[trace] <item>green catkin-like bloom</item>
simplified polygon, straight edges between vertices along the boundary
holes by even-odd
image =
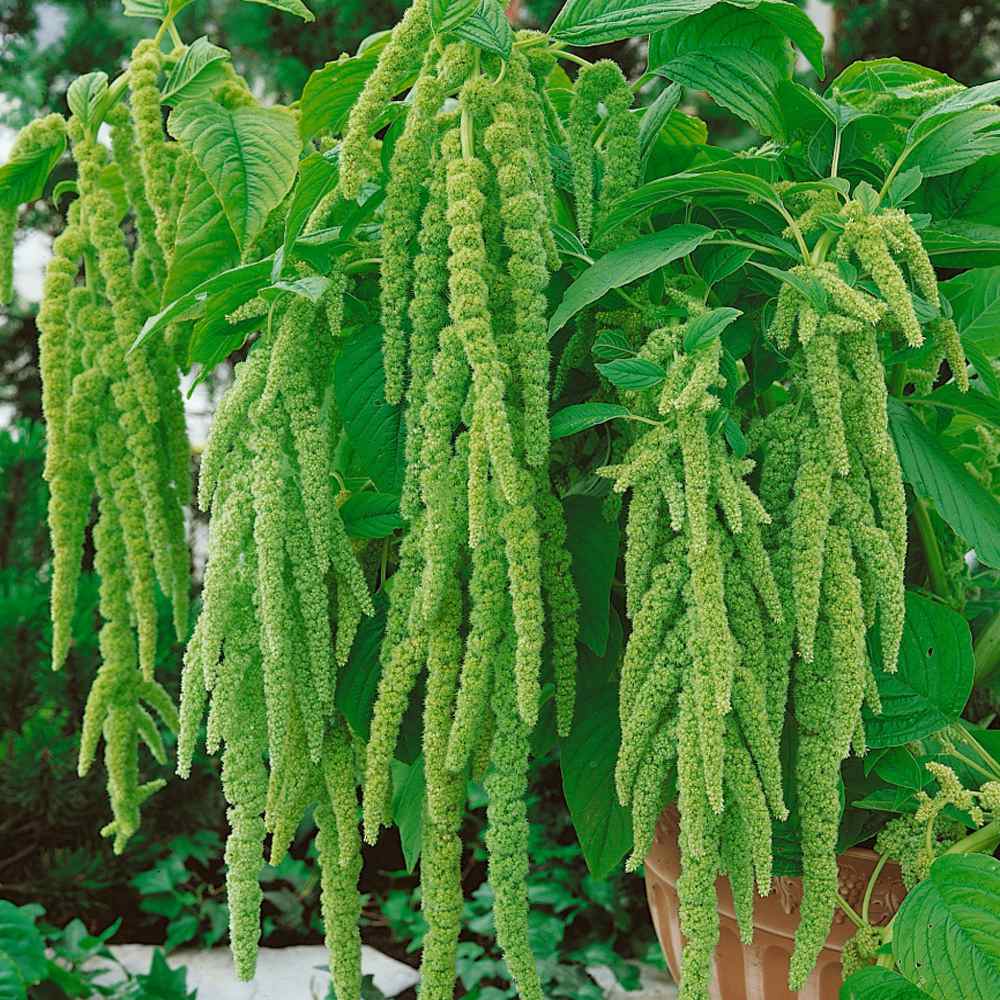
[[[889,312],[899,325],[908,344],[915,347],[923,343],[923,334],[904,275],[887,246],[884,228],[878,217],[869,217],[857,215],[847,225],[838,244],[838,253],[845,259],[853,253],[875,283],[889,308]]]
[[[139,299],[131,279],[131,264],[124,234],[120,229],[113,200],[101,184],[101,167],[102,149],[93,138],[85,135],[81,124],[75,119],[70,119],[69,132],[79,169],[79,183],[82,217],[96,254],[107,297],[111,305],[119,349],[125,354],[130,383],[147,421],[155,425],[159,417],[155,378],[150,369],[150,348],[129,351],[141,328],[143,319],[137,304]]]
[[[269,353],[261,343],[244,360],[235,366],[233,384],[223,397],[214,415],[211,434],[201,457],[199,473],[199,505],[204,512],[210,510],[224,460],[234,443],[244,431],[250,407],[262,392],[267,376]]]
[[[958,329],[953,319],[942,317],[933,322],[931,329],[932,335],[941,348],[952,372],[960,391],[967,392],[970,386],[967,363],[964,350],[962,346]]]
[[[405,325],[414,273],[411,245],[419,229],[423,188],[437,132],[435,117],[448,91],[446,79],[435,71],[439,58],[439,51],[432,46],[426,53],[419,77],[412,91],[412,101],[403,131],[395,145],[390,165],[382,232],[381,302],[383,364],[385,372],[385,398],[391,404],[399,403],[403,393],[407,354],[407,332]],[[453,49],[465,49],[457,44]]]
[[[357,883],[362,863],[360,844],[356,835],[352,838],[349,864],[341,864],[344,849],[339,840],[337,823],[329,803],[321,799],[314,810],[318,830],[316,842],[321,870],[321,905],[325,931],[326,946],[329,954],[333,986],[338,996],[351,997],[361,994],[361,952],[359,926],[362,902]]]
[[[654,733],[648,756],[640,766],[632,796],[631,809],[633,828],[633,849],[625,865],[626,871],[635,872],[642,866],[652,847],[657,823],[666,803],[670,789],[668,783],[676,759],[677,749],[674,719],[669,719]]]
[[[500,210],[504,225],[504,239],[510,251],[507,267],[511,280],[518,368],[523,410],[523,426],[525,457],[529,466],[540,467],[546,459],[549,447],[548,418],[549,397],[548,393],[549,363],[546,288],[548,284],[547,254],[543,232],[548,229],[548,217],[544,194],[533,187],[531,148],[524,144],[530,139],[515,128],[515,110],[510,104],[496,106],[494,123],[486,130],[484,140],[493,162],[500,191]]]
[[[65,122],[61,115],[50,114],[29,124],[18,133],[10,150],[8,162],[32,156],[46,149],[62,146],[65,135]],[[0,197],[0,304],[5,305],[11,301],[13,294],[13,263],[14,239],[17,226],[18,205]]]
[[[142,168],[147,200],[154,212],[159,226],[168,214],[170,197],[170,154],[165,152],[166,144],[163,132],[160,95],[157,80],[162,67],[162,54],[158,42],[152,39],[143,39],[134,47],[129,72],[132,114],[135,130],[135,140]]]
[[[421,991],[427,998],[450,1000],[454,992],[455,964],[463,905],[461,862],[462,847],[459,832],[462,820],[466,777],[464,773],[454,774],[446,765],[451,720],[455,710],[455,690],[462,652],[460,592],[455,585],[449,591],[428,645],[427,670],[427,694],[424,705],[423,745],[427,794],[425,816],[428,839],[421,861],[422,910],[428,922],[428,932],[424,939],[421,966]]]
[[[527,729],[520,716],[509,654],[499,660],[494,671],[493,712],[496,722],[492,750],[493,768],[486,776],[486,788],[489,796],[486,841],[489,854],[489,879],[495,895],[493,910],[497,937],[512,977],[523,1000],[542,1000],[543,994],[529,940],[528,905],[526,882],[528,871],[528,827],[524,797],[527,784],[527,768],[530,749]]]
[[[457,773],[465,770],[489,708],[489,701],[492,684],[493,664],[504,638],[507,605],[506,580],[507,576],[503,547],[495,534],[485,538],[472,552],[470,627],[461,669],[461,682],[458,692],[447,752],[447,767]]]
[[[812,402],[817,414],[823,445],[832,466],[842,475],[847,475],[850,467],[847,448],[846,433],[842,415],[837,341],[831,336],[818,333],[809,340],[804,349],[807,363],[808,380]]]
[[[681,683],[683,669],[687,655],[687,620],[684,619],[665,636],[647,673],[629,714],[622,717],[622,735],[615,776],[618,797],[623,806],[630,803],[636,779],[662,717],[669,712]]]
[[[541,533],[540,554],[543,593],[551,634],[551,654],[554,675],[557,733],[562,737],[568,736],[572,726],[576,698],[577,640],[579,629],[579,600],[573,581],[571,570],[571,558],[566,545],[566,524],[561,504],[551,492],[547,474],[539,473],[538,497]]]
[[[112,124],[111,139],[114,162],[119,166],[124,184],[126,197],[133,212],[138,237],[137,246],[132,265],[133,281],[137,288],[161,289],[166,276],[166,266],[164,256],[157,239],[157,223],[155,213],[147,197],[143,172],[132,123],[125,107],[119,104],[108,117]],[[155,305],[160,305],[157,297]]]
[[[708,436],[703,415],[693,411],[685,411],[678,414],[677,421],[679,441],[683,457],[684,475],[684,485],[691,551],[702,552],[708,544],[708,509],[710,481],[710,452]]]
[[[826,537],[830,514],[831,478],[829,468],[813,457],[815,445],[811,442],[807,446],[805,458],[795,482],[795,497],[791,528],[792,561],[791,566],[796,616],[795,620],[799,654],[806,662],[813,659],[814,636],[820,607],[820,595]]]
[[[834,526],[827,531],[823,576],[823,614],[817,634],[815,661],[800,660],[795,663],[793,699],[800,735],[796,775],[802,831],[803,861],[803,901],[789,977],[790,989],[799,989],[807,979],[828,934],[836,903],[837,881],[836,847],[840,814],[838,783],[840,763],[849,751],[864,693],[866,666],[865,633],[860,591],[846,529]]]
[[[266,831],[262,815],[266,802],[267,773],[263,760],[267,737],[263,706],[264,693],[260,657],[254,638],[251,618],[245,631],[234,634],[227,646],[227,672],[233,676],[233,693],[226,706],[222,724],[225,745],[222,773],[223,787],[229,807],[227,814],[231,830],[226,842],[227,888],[231,945],[238,978],[246,982],[254,977],[260,929],[260,908],[263,896],[259,880],[263,859],[262,846]]]
[[[379,169],[378,148],[372,136],[381,113],[391,99],[399,92],[416,60],[414,55],[424,51],[431,34],[429,0],[416,0],[392,31],[390,39],[381,52],[378,63],[366,82],[364,89],[352,107],[344,133],[340,161],[340,187],[345,198],[354,199],[360,194],[363,183]]]
[[[940,307],[940,296],[936,273],[919,235],[913,228],[910,218],[907,213],[899,209],[887,209],[878,217],[882,230],[891,249],[906,262],[907,268],[916,287],[923,297],[934,307]]]
[[[720,833],[720,867],[729,880],[740,939],[746,945],[752,944],[753,930],[754,875],[750,852],[752,841],[747,822],[738,806],[728,805],[722,817]]]

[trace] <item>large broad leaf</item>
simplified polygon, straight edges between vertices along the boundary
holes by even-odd
[[[616,867],[632,845],[631,814],[619,804],[615,790],[614,773],[620,740],[617,680],[622,647],[621,625],[616,615],[604,658],[599,659],[584,647],[579,647],[576,713],[570,736],[560,740],[560,761],[565,798],[587,865],[595,878],[604,878]]]
[[[398,828],[406,869],[410,874],[414,871],[421,852],[425,793],[425,776],[424,759],[421,753],[411,765],[397,760],[392,761],[391,770],[393,787],[392,802],[393,821]]]
[[[619,540],[619,526],[617,520],[608,520],[604,513],[602,499],[598,497],[573,495],[565,498],[564,509],[567,531],[567,548],[570,554],[573,580],[580,602],[578,639],[600,656],[605,655],[609,641],[610,603],[611,588],[618,556]]]
[[[381,330],[375,326],[355,332],[345,340],[336,361],[335,370],[335,391],[337,406],[344,421],[345,429],[365,472],[380,490],[387,493],[400,494],[405,467],[403,415],[400,405],[389,405],[384,399],[384,374],[381,351]]]
[[[679,102],[683,92],[681,84],[674,83],[664,88],[656,98],[642,114],[640,126],[640,145],[641,157],[644,162],[650,153],[655,142]]]
[[[930,179],[921,187],[919,207],[933,216],[932,224],[920,235],[936,263],[954,268],[992,266],[1000,264],[1000,154],[981,158],[958,173]]]
[[[282,201],[294,182],[301,145],[295,118],[286,110],[253,106],[228,109],[207,99],[187,102],[173,111],[168,122],[169,132],[184,144],[206,176],[221,203],[240,247],[246,247],[264,226],[271,211]]]
[[[376,699],[381,670],[379,655],[386,624],[388,601],[387,593],[383,590],[374,595],[375,616],[364,617],[359,624],[347,663],[338,673],[335,701],[337,708],[342,712],[353,732],[368,741],[373,708]]]
[[[893,954],[901,972],[916,985],[940,1000],[978,1000],[1000,996],[1000,861],[982,854],[954,854],[943,856],[933,863],[929,877],[908,894],[895,919],[893,931]]]
[[[235,266],[239,261],[239,248],[220,201],[202,171],[192,164],[177,223],[177,237],[169,271],[162,294],[163,303],[171,303],[203,282],[209,277]]]
[[[909,591],[906,596],[906,618],[897,672],[888,673],[881,669],[877,635],[870,638],[869,651],[874,663],[879,664],[875,671],[883,712],[876,716],[864,708],[865,733],[868,746],[875,749],[896,746],[926,737],[957,721],[971,692],[974,670],[970,630],[964,618],[949,608]]]
[[[1000,99],[1000,80],[963,90],[946,98],[926,111],[914,122],[909,131],[908,139],[911,145],[922,140],[941,127],[946,122],[970,110],[992,103]]]
[[[579,46],[596,45],[644,34],[651,34],[702,14],[716,7],[736,7],[750,9],[771,21],[794,41],[821,75],[823,71],[822,51],[823,41],[822,36],[805,13],[797,7],[781,0],[710,0],[568,0],[550,29],[550,36],[557,41]],[[651,58],[650,65],[656,67],[657,63]]]
[[[983,109],[976,109],[947,120],[921,140],[906,160],[907,167],[918,167],[925,177],[943,176],[965,168],[986,156],[1000,152],[1000,114],[987,112]]]
[[[430,0],[429,8],[432,27],[435,32],[440,33],[448,31],[456,27],[463,21],[476,12],[479,7],[479,0]]]
[[[339,179],[339,157],[337,149],[325,154],[311,153],[299,163],[299,177],[286,220],[282,257],[283,263],[287,264],[294,242],[302,232],[310,215],[321,200],[329,194],[337,184]]]
[[[339,508],[348,536],[368,539],[385,538],[405,525],[399,512],[399,499],[398,495],[365,491],[353,495]]]
[[[230,59],[230,53],[226,50],[214,45],[205,37],[200,37],[193,42],[170,72],[162,90],[162,103],[173,106],[179,104],[181,101],[208,97],[211,91],[225,76],[224,64]]]
[[[553,414],[550,420],[550,437],[554,440],[572,435],[619,417],[628,416],[629,412],[627,408],[616,404],[600,403],[583,403],[566,407]]]
[[[933,1000],[930,996],[915,986],[901,975],[889,969],[878,966],[868,966],[856,972],[845,981],[840,990],[839,1000]]]
[[[40,907],[18,907],[6,900],[0,900],[0,955],[14,965],[22,980],[29,984],[37,983],[44,978],[48,967],[43,939],[35,924],[35,918]]]
[[[307,22],[315,21],[315,16],[301,0],[248,0],[251,2],[263,4],[293,15],[301,18]]]
[[[472,15],[463,19],[452,30],[457,36],[485,50],[499,55],[504,59],[509,58],[514,39],[513,31],[502,6],[495,0],[482,0],[477,9]]]
[[[82,124],[87,129],[91,129],[96,123],[94,119],[96,109],[108,92],[108,77],[106,73],[99,71],[89,73],[74,80],[67,90],[67,103],[71,112]]]
[[[193,319],[202,319],[211,311],[225,323],[225,317],[257,294],[260,289],[270,283],[272,260],[268,258],[261,261],[229,269],[204,281],[172,302],[158,313],[148,318],[131,349],[135,349],[149,338],[161,332],[172,323]]]
[[[731,4],[722,4],[655,34],[650,41],[649,65],[670,78],[689,86],[707,91],[714,99],[746,120],[763,134],[784,137],[784,120],[777,94],[779,83],[791,77],[793,62],[787,36],[792,35],[805,49],[822,74],[822,39],[812,22],[798,7],[785,3],[762,3],[749,10],[734,9]]]
[[[606,363],[599,363],[595,366],[602,376],[619,388],[627,390],[638,390],[652,387],[663,382],[666,377],[666,372],[660,365],[639,357],[617,359]]]
[[[15,208],[20,204],[34,200],[42,196],[49,175],[65,149],[65,139],[61,137],[56,144],[39,149],[29,154],[11,158],[0,167],[0,207]]]
[[[992,425],[995,429],[1000,429],[1000,401],[987,393],[980,390],[974,386],[963,393],[954,382],[949,382],[925,396],[915,396],[905,397],[908,403],[917,407],[932,406],[942,410],[970,415],[985,423]]]
[[[950,77],[938,71],[893,57],[860,61],[851,64],[829,84],[828,93],[846,94],[867,91],[873,93],[885,93],[895,89],[931,81],[944,85],[956,83]]]
[[[612,289],[625,286],[686,255],[714,235],[714,231],[703,226],[686,224],[673,226],[660,232],[645,236],[618,248],[596,261],[581,274],[566,291],[562,301],[551,317],[548,335],[553,335],[581,310],[602,297]]]
[[[958,459],[949,453],[906,404],[896,400],[890,400],[890,424],[904,476],[919,496],[933,500],[938,513],[962,538],[974,548],[979,559],[991,566],[1000,567],[1000,502],[975,479]]]
[[[713,194],[733,195],[739,205],[749,199],[771,205],[777,203],[778,197],[773,187],[766,181],[754,175],[729,171],[713,170],[700,173],[692,172],[661,178],[647,182],[614,203],[614,207],[594,237],[598,239],[606,233],[637,216],[654,210],[669,203],[680,203],[700,195]]]
[[[956,322],[964,343],[975,345],[989,357],[997,357],[1000,353],[1000,267],[969,270],[941,284],[941,290],[951,304]]]

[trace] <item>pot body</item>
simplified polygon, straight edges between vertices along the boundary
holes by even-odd
[[[788,973],[802,893],[801,878],[775,877],[770,895],[754,901],[754,939],[748,947],[741,942],[728,879],[720,876],[716,886],[720,918],[720,938],[715,957],[711,996],[715,1000],[837,1000],[842,981],[840,960],[842,950],[855,928],[838,908],[828,939],[812,974],[803,989],[795,994],[788,989]],[[645,864],[647,896],[657,936],[673,977],[680,982],[682,945],[676,884],[680,869],[677,812],[672,806],[661,816],[651,850]],[[853,848],[838,858],[841,893],[855,909],[860,910],[865,888],[878,856],[870,850]],[[869,917],[877,926],[887,924],[903,901],[906,892],[898,866],[890,863],[884,867],[870,901]]]

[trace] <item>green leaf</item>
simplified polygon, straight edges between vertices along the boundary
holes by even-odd
[[[933,132],[945,122],[958,115],[986,104],[991,104],[1000,98],[1000,80],[967,89],[948,97],[926,111],[914,122],[909,131],[908,140],[911,145],[919,141]]]
[[[399,494],[405,469],[404,446],[404,426],[401,406],[390,406],[384,399],[384,375],[381,352],[381,330],[377,327],[369,327],[354,333],[345,340],[336,359],[334,381],[337,407],[343,418],[346,431],[365,472],[382,492]]]
[[[913,791],[921,789],[932,780],[928,771],[920,764],[909,750],[904,747],[899,746],[889,749],[879,760],[874,769],[879,778],[890,784]]]
[[[292,294],[306,299],[317,304],[330,286],[330,278],[323,275],[305,275],[297,279],[279,280],[261,289],[259,295],[266,301],[271,302],[286,294]]]
[[[784,138],[784,118],[778,98],[778,85],[792,76],[793,60],[787,37],[792,37],[803,48],[819,73],[823,74],[822,37],[803,10],[787,3],[763,0],[758,3],[727,4],[716,4],[704,12],[656,33],[650,40],[649,65],[669,78],[694,88],[705,90],[718,102],[749,122],[763,134]]]
[[[21,204],[36,200],[42,196],[48,177],[64,151],[66,146],[65,138],[60,138],[57,144],[39,149],[27,155],[13,157],[0,167],[0,207],[15,208]]]
[[[869,635],[869,650],[873,663],[880,665],[875,674],[882,704],[882,713],[874,716],[865,706],[863,710],[866,740],[870,748],[893,747],[928,736],[955,722],[959,718],[971,691],[974,671],[971,637],[968,625],[962,616],[942,605],[909,590],[906,595],[906,616],[897,672],[889,673],[882,669],[877,635]]]
[[[716,7],[752,9],[794,40],[822,76],[823,70],[822,54],[823,38],[804,12],[782,0],[729,0],[723,5],[721,0],[568,0],[550,29],[550,35],[554,40],[577,46],[596,45],[660,31],[685,20],[698,20],[698,16]],[[650,66],[660,65],[651,58]]]
[[[495,53],[505,60],[509,58],[514,39],[513,30],[506,16],[504,7],[496,0],[481,0],[478,9],[452,29],[453,33],[465,41],[469,42],[487,51]]]
[[[601,361],[610,361],[634,356],[635,352],[632,348],[628,339],[621,330],[603,330],[595,340],[591,352],[595,359]]]
[[[956,82],[945,74],[923,66],[894,57],[859,61],[850,65],[829,85],[828,92],[840,94],[865,91],[876,93],[887,93],[893,90],[929,81],[939,84],[952,84]]]
[[[206,276],[212,276],[237,265],[239,261],[239,248],[220,201],[202,171],[192,164],[177,221],[177,235],[171,263],[162,294],[162,302],[170,304],[206,280]]]
[[[183,966],[172,970],[167,963],[161,951],[158,949],[154,952],[148,975],[138,975],[136,979],[140,987],[140,991],[136,1000],[194,1000],[196,991],[188,992],[186,986],[187,969]]]
[[[425,794],[425,771],[423,753],[410,765],[397,760],[392,760],[391,769],[393,787],[392,800],[392,815],[399,832],[406,870],[412,874],[421,853]]]
[[[287,110],[252,106],[228,109],[211,101],[198,100],[185,103],[171,113],[168,125],[169,132],[186,147],[204,173],[223,206],[239,245],[244,249],[263,228],[271,211],[280,203],[290,189],[296,176],[300,143],[295,119]]]
[[[828,305],[828,297],[826,291],[817,279],[810,275],[804,276],[762,264],[756,261],[749,261],[753,266],[759,269],[796,289],[817,312],[826,312]]]
[[[1000,861],[982,854],[950,854],[938,858],[931,867],[929,876],[907,895],[895,919],[892,942],[893,953],[901,973],[932,996],[950,1000],[978,1000],[1000,996]]]
[[[739,425],[731,416],[727,414],[723,426],[724,435],[734,455],[738,458],[743,458],[747,455],[749,448],[748,443]]]
[[[202,317],[212,313],[223,318],[256,295],[259,290],[271,281],[272,260],[268,258],[261,261],[232,268],[204,281],[172,302],[158,313],[148,318],[130,350],[133,350],[154,335],[162,331],[173,322]]]
[[[969,270],[941,284],[941,292],[951,304],[955,321],[965,345],[972,343],[991,357],[1000,356],[1000,267]]]
[[[436,33],[442,33],[452,30],[476,12],[479,6],[479,0],[430,0],[430,16],[433,29]]]
[[[864,797],[853,800],[851,805],[856,809],[899,814],[916,812],[917,802],[913,790],[900,787],[884,788],[877,788]]]
[[[927,249],[936,263],[949,267],[990,267],[1000,264],[1000,155],[985,156],[956,174],[928,179],[922,187],[920,207],[932,215],[932,223],[921,235]]]
[[[745,266],[755,252],[753,248],[726,245],[714,247],[710,245],[696,254],[696,270],[709,288],[729,277]]]
[[[168,7],[167,0],[123,0],[123,14],[130,17],[151,17],[161,20],[166,16]]]
[[[572,435],[619,417],[627,416],[629,412],[627,408],[616,404],[598,403],[585,403],[568,406],[558,411],[550,419],[550,438],[555,440]]]
[[[108,91],[108,77],[106,73],[98,71],[89,73],[74,80],[67,90],[67,102],[71,113],[79,119],[84,128],[89,130],[96,123],[92,120],[94,111]]]
[[[300,115],[299,128],[303,140],[307,140],[319,132],[337,133],[341,131],[351,108],[377,63],[379,55],[387,40],[387,36],[357,55],[332,61],[312,73],[306,82],[299,103]],[[400,91],[405,86],[406,80],[399,82]]]
[[[44,941],[41,934],[35,925],[35,917],[30,907],[18,907],[6,900],[0,900],[0,953],[14,964],[21,978],[28,984],[38,983],[44,978],[47,970]]]
[[[708,193],[725,193],[739,195],[741,200],[748,198],[774,206],[779,200],[773,187],[766,181],[750,174],[714,170],[701,173],[693,172],[660,178],[643,184],[634,191],[615,202],[615,208],[608,213],[601,228],[595,235],[597,239],[638,215],[652,211],[665,203],[670,203]]]
[[[661,366],[642,358],[634,357],[621,359],[605,363],[599,363],[595,366],[602,376],[621,389],[638,390],[652,387],[664,381],[667,373]]]
[[[301,0],[248,0],[248,2],[253,2],[269,6],[300,18],[307,22],[311,22],[315,20],[315,16]]]
[[[683,93],[683,88],[680,84],[674,83],[664,88],[650,105],[644,111],[640,125],[640,141],[641,159],[645,162],[651,151],[664,126],[677,106]]]
[[[852,974],[842,985],[838,1000],[934,1000],[932,998],[896,972],[880,966],[868,966]]]
[[[694,353],[706,347],[721,336],[724,330],[743,314],[741,310],[728,307],[723,307],[715,309],[689,320],[685,328],[683,347],[684,351],[689,354]]]
[[[669,227],[659,232],[642,237],[612,251],[589,266],[567,289],[560,304],[552,315],[549,326],[549,337],[553,335],[581,310],[602,297],[609,291],[629,284],[690,253],[698,246],[713,236],[714,231],[699,225],[684,224]]]
[[[632,846],[631,814],[619,804],[615,790],[614,773],[620,739],[617,680],[622,643],[621,623],[615,615],[605,654],[600,660],[588,649],[580,647],[576,711],[572,731],[568,737],[560,740],[560,763],[565,797],[577,836],[590,872],[596,878],[603,878],[612,872]]]
[[[974,387],[963,393],[953,381],[936,389],[927,396],[913,396],[905,397],[907,403],[914,406],[932,406],[942,409],[970,415],[1000,430],[1000,400]]]
[[[1000,502],[967,471],[962,463],[946,449],[904,402],[890,399],[890,426],[898,452],[904,476],[920,497],[932,500],[939,515],[968,543],[974,548],[979,559],[990,566],[1000,567]]]
[[[295,242],[301,234],[309,217],[319,202],[335,188],[339,179],[339,152],[335,150],[325,154],[311,153],[300,161],[298,180],[286,220],[282,252],[282,261],[287,265]]]
[[[346,531],[351,537],[371,539],[387,537],[405,524],[399,512],[399,496],[392,494],[369,492],[361,492],[351,495],[339,509]]]
[[[352,730],[365,741],[369,739],[371,719],[381,673],[380,651],[386,625],[388,598],[384,589],[374,595],[375,615],[362,617],[346,665],[338,672],[335,699],[336,706],[346,719]]]
[[[4,1000],[27,1000],[27,984],[21,975],[16,962],[0,949],[0,997]]]
[[[571,572],[580,603],[578,640],[587,646],[598,656],[605,656],[609,639],[609,618],[611,606],[611,589],[618,557],[619,539],[618,520],[610,520],[605,516],[603,499],[595,496],[566,496],[563,502],[567,533],[566,545],[571,558]]]
[[[961,170],[986,156],[1000,152],[1000,114],[991,114],[982,109],[975,109],[943,122],[923,139],[919,143],[907,157],[906,164],[920,169],[925,177],[941,176]]]
[[[162,91],[162,103],[173,106],[184,100],[208,97],[211,91],[225,76],[224,63],[231,58],[228,51],[212,44],[204,35],[195,40],[184,53],[168,75]]]

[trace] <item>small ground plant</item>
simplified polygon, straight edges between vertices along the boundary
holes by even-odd
[[[775,874],[801,874],[804,894],[788,985],[808,980],[839,905],[860,927],[848,966],[877,962],[855,995],[884,995],[885,979],[948,1000],[1000,985],[999,957],[985,944],[1000,919],[994,894],[970,915],[954,900],[997,879],[996,759],[988,726],[962,721],[976,679],[985,690],[1000,661],[994,570],[1000,565],[996,303],[1000,279],[1000,82],[968,88],[938,72],[892,58],[853,64],[818,93],[793,79],[799,54],[823,77],[822,37],[799,7],[783,0],[567,0],[547,32],[512,30],[497,0],[416,0],[395,27],[315,71],[292,106],[264,106],[209,39],[183,40],[173,20],[189,1],[125,2],[125,12],[159,24],[118,79],[90,73],[69,87],[69,120],[53,113],[25,127],[0,175],[0,241],[10,253],[19,204],[44,195],[49,172],[68,147],[78,174],[51,193],[66,206],[38,321],[48,437],[54,666],[69,654],[82,548],[92,539],[100,582],[101,666],[86,705],[78,768],[86,774],[103,744],[112,813],[104,832],[123,851],[164,779],[145,780],[139,746],[165,760],[164,728],[177,733],[177,771],[186,776],[200,740],[219,752],[231,831],[226,850],[230,936],[239,976],[254,975],[265,859],[280,865],[305,813],[314,813],[325,930],[336,994],[360,995],[361,842],[394,823],[405,841],[420,829],[423,997],[452,998],[462,952],[462,821],[468,790],[481,780],[487,797],[486,853],[493,927],[518,995],[536,1000],[546,993],[532,935],[526,794],[531,756],[557,746],[566,801],[593,875],[642,866],[663,808],[675,801],[680,815],[683,1000],[706,996],[719,929],[715,878],[728,876],[744,938],[752,936],[754,893],[768,894]],[[872,837],[893,812],[877,843],[915,885],[891,931],[877,931],[838,890],[837,851]],[[176,638],[187,639],[190,586],[184,508],[196,501],[212,518],[201,606],[186,650],[179,711],[155,676],[158,595],[171,603]],[[202,377],[239,348],[244,356],[216,415],[193,494],[179,376],[194,366]],[[705,92],[761,135],[755,147],[737,154],[709,144],[704,123],[683,111],[685,89]],[[635,81],[587,47],[634,37],[648,38],[648,69]],[[301,0],[260,0],[309,21]],[[942,964],[957,946],[970,954],[950,972]]]

